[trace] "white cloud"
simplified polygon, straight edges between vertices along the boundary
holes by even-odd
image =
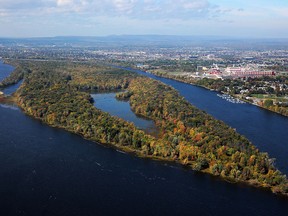
[[[204,27],[208,31],[216,27],[222,31],[225,29],[232,29],[237,27],[244,28],[247,26],[254,26],[256,30],[260,25],[271,25],[271,29],[280,26],[276,23],[287,23],[288,11],[288,7],[270,7],[264,4],[260,7],[255,7],[249,3],[234,4],[231,0],[228,4],[226,0],[217,1],[219,0],[0,0],[0,26],[9,23],[16,28],[18,25],[21,30],[24,22],[31,26],[35,25],[42,26],[49,25],[51,29],[58,28],[64,32],[69,29],[72,31],[74,24],[79,29],[83,26],[91,26],[91,32],[93,26],[99,27],[99,23],[103,23],[103,29],[112,28],[108,31],[117,33],[128,30],[144,33],[144,31],[162,32],[177,31],[185,32],[189,29],[200,30],[203,32]],[[129,28],[123,28],[123,26],[129,26]]]
[[[166,1],[158,0],[45,0],[0,0],[1,8],[10,11],[24,11],[22,10],[31,11],[36,10],[49,11],[49,13],[55,12],[55,13],[64,11],[69,12],[82,12],[99,15],[114,16],[129,16],[136,18],[169,18],[169,16],[189,19],[189,12],[192,17],[204,15],[204,10],[206,14],[209,13],[210,3],[206,0],[164,0]]]
[[[188,10],[193,10],[197,9],[195,10],[206,8],[210,5],[209,4],[207,1],[196,0],[198,1],[191,1],[183,3],[183,8],[184,8]]]
[[[58,6],[65,6],[70,5],[74,3],[73,0],[57,0],[56,3]]]
[[[125,12],[129,12],[134,8],[138,1],[136,0],[112,0],[111,2],[112,6],[116,9],[116,11],[127,13]]]

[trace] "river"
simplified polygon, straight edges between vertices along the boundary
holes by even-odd
[[[0,186],[1,195],[0,200],[0,215],[83,215],[87,216],[98,215],[239,215],[288,215],[288,199],[277,196],[268,191],[241,184],[231,184],[210,175],[192,171],[180,165],[139,158],[83,139],[79,136],[60,129],[52,128],[23,114],[21,110],[14,107],[0,105]]]
[[[4,80],[3,79],[10,75],[10,73],[12,73],[14,69],[14,67],[10,65],[6,64],[4,64],[0,59],[0,82]]]

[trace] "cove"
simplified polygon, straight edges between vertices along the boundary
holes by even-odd
[[[158,128],[156,127],[154,121],[145,118],[137,115],[131,110],[129,102],[116,99],[116,93],[98,93],[96,94],[91,94],[91,96],[94,100],[94,106],[99,109],[103,111],[107,112],[113,116],[116,116],[125,120],[129,122],[132,122],[138,128],[153,136],[157,137],[157,136],[159,132]]]

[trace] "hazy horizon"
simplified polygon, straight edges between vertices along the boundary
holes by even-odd
[[[271,40],[275,39],[276,40],[288,40],[288,35],[285,37],[276,37],[246,36],[235,36],[215,35],[179,35],[159,34],[110,34],[108,35],[65,35],[45,36],[0,36],[0,39],[43,39],[48,38],[46,39],[65,38],[102,38],[117,37],[121,38],[128,37],[160,37],[177,37],[182,38],[180,37],[189,38],[199,38],[218,39],[232,39],[239,40],[244,39],[267,40],[271,39]]]

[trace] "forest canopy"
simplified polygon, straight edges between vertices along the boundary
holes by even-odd
[[[195,170],[201,171],[235,181],[247,182],[256,185],[270,188],[275,192],[288,195],[288,183],[286,177],[280,171],[275,168],[273,159],[269,158],[268,154],[261,152],[243,136],[225,124],[193,106],[182,97],[175,89],[156,80],[141,76],[136,73],[90,63],[48,62],[22,62],[19,67],[29,69],[29,73],[25,73],[23,83],[16,95],[19,106],[28,114],[43,121],[52,126],[62,128],[81,135],[87,139],[104,144],[112,145],[127,151],[131,151],[142,156],[160,158],[164,160],[172,160],[188,166]],[[133,124],[112,116],[94,107],[89,91],[112,91],[118,89],[126,90],[124,93],[116,94],[119,99],[128,99],[132,109],[135,113],[154,120],[162,133],[157,138],[147,134],[143,131],[136,128]]]

